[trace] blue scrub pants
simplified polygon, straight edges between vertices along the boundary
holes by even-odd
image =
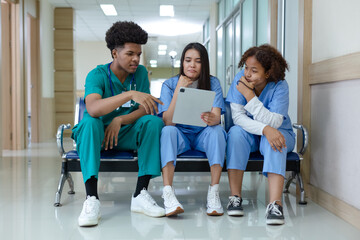
[[[209,126],[204,129],[200,132],[196,134],[185,134],[175,126],[166,126],[162,129],[161,138],[161,162],[162,168],[165,167],[168,162],[174,161],[174,166],[176,166],[176,160],[178,155],[192,149],[198,150],[206,153],[209,163],[210,167],[215,164],[219,164],[223,167],[225,157],[226,143],[226,133],[224,129],[219,125],[214,126]]]
[[[239,126],[235,125],[230,129],[228,133],[227,150],[227,169],[231,169],[246,170],[247,165],[250,152],[254,152],[259,150],[264,157],[263,173],[266,177],[268,173],[273,173],[281,175],[285,177],[287,152],[291,152],[294,148],[295,144],[295,140],[294,135],[289,132],[282,129],[277,129],[282,133],[285,138],[287,148],[283,148],[281,152],[277,151],[275,152],[271,147],[266,137],[264,136],[254,135],[249,133]]]
[[[120,150],[138,150],[138,161],[139,169],[138,176],[151,175],[153,177],[160,176],[161,172],[160,163],[160,139],[163,123],[162,119],[156,116],[146,115],[138,119],[132,124],[122,126],[119,132],[118,139],[118,146],[113,148]],[[83,119],[73,129],[72,138],[77,142],[77,150],[80,158],[80,162],[84,183],[92,176],[98,178],[98,174],[100,165],[100,153],[102,149],[101,145],[104,138],[104,132],[105,126],[100,118],[94,118],[88,115],[84,115]]]

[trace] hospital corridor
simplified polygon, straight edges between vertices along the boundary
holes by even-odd
[[[324,240],[360,240],[360,159],[359,155],[360,81],[360,0],[117,0],[0,0],[0,240],[105,240],[115,239],[190,240]]]

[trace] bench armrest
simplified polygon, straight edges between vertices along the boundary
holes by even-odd
[[[69,129],[71,128],[71,124],[61,124],[58,128],[56,136],[57,146],[59,152],[62,157],[66,154],[66,153],[63,146],[63,133],[65,129]]]
[[[294,123],[293,126],[293,128],[300,130],[301,130],[302,136],[302,147],[300,151],[298,153],[302,155],[304,154],[307,148],[309,139],[308,131],[304,126],[300,124]]]

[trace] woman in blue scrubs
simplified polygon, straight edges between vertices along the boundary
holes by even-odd
[[[226,134],[223,128],[219,124],[221,115],[224,111],[224,104],[222,91],[219,80],[216,77],[210,76],[208,54],[204,46],[199,43],[190,43],[184,49],[181,56],[180,73],[176,76],[169,79],[163,83],[160,100],[165,104],[159,107],[159,111],[166,125],[162,130],[161,139],[161,161],[164,185],[163,194],[166,217],[184,212],[183,206],[178,201],[176,197],[172,186],[177,155],[182,153],[191,149],[195,149],[206,153],[209,163],[211,171],[211,183],[208,190],[207,201],[207,215],[223,215],[223,210],[219,196],[219,183],[225,156],[226,142]],[[201,127],[177,124],[172,123],[174,110],[179,90],[181,87],[194,88],[215,91],[216,95],[211,112],[202,113],[201,118],[207,125],[207,127]]]
[[[148,35],[141,27],[134,23],[125,21],[115,23],[106,33],[106,39],[107,46],[110,50],[113,61],[107,64],[98,66],[87,75],[85,86],[85,95],[86,109],[82,120],[73,129],[72,138],[76,140],[87,198],[83,204],[83,208],[78,220],[79,226],[90,226],[97,225],[100,217],[100,203],[97,190],[98,175],[100,164],[100,152],[111,149],[126,150],[137,150],[139,168],[137,185],[131,200],[131,211],[138,212],[154,217],[160,217],[165,215],[164,209],[158,206],[147,191],[150,179],[161,175],[160,160],[160,138],[163,121],[158,117],[153,115],[157,110],[157,104],[162,102],[150,95],[148,73],[144,66],[139,65],[141,50],[141,45],[147,43]]]
[[[239,64],[239,68],[245,66],[245,68],[235,76],[227,97],[226,101],[230,102],[233,121],[235,125],[228,131],[227,154],[227,165],[229,181],[231,192],[227,209],[228,214],[234,216],[243,216],[241,192],[243,177],[247,164],[250,152],[260,151],[264,158],[263,174],[268,177],[269,189],[269,198],[270,202],[266,210],[266,220],[267,224],[284,224],[284,219],[281,199],[283,188],[286,166],[286,159],[287,153],[293,150],[295,143],[295,137],[290,119],[288,115],[289,99],[289,92],[288,85],[285,79],[285,71],[288,67],[287,62],[277,50],[269,45],[263,45],[259,47],[253,47],[247,50],[242,57]]]

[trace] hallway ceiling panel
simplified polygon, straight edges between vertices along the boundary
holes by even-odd
[[[144,46],[144,51],[147,63],[152,59],[158,60],[158,67],[170,67],[170,58],[168,54],[171,50],[175,50],[178,54],[177,59],[179,59],[182,49],[187,43],[195,41],[202,42],[202,26],[209,16],[210,8],[213,3],[218,1],[216,0],[122,0],[47,0],[55,7],[71,7],[75,9],[75,37],[76,41],[104,41],[106,30],[115,22],[121,20],[134,21],[148,31],[149,35],[149,42]],[[159,7],[161,4],[168,5],[174,5],[175,17],[159,17]],[[118,16],[105,16],[100,7],[100,4],[113,4],[117,10]],[[167,56],[158,56],[157,50],[159,44],[168,44]],[[158,33],[158,30],[150,31],[154,27],[165,29],[168,34],[176,34],[176,36],[163,36]],[[188,30],[192,33],[178,35],[181,30]],[[189,24],[183,28],[177,26],[181,23]]]

